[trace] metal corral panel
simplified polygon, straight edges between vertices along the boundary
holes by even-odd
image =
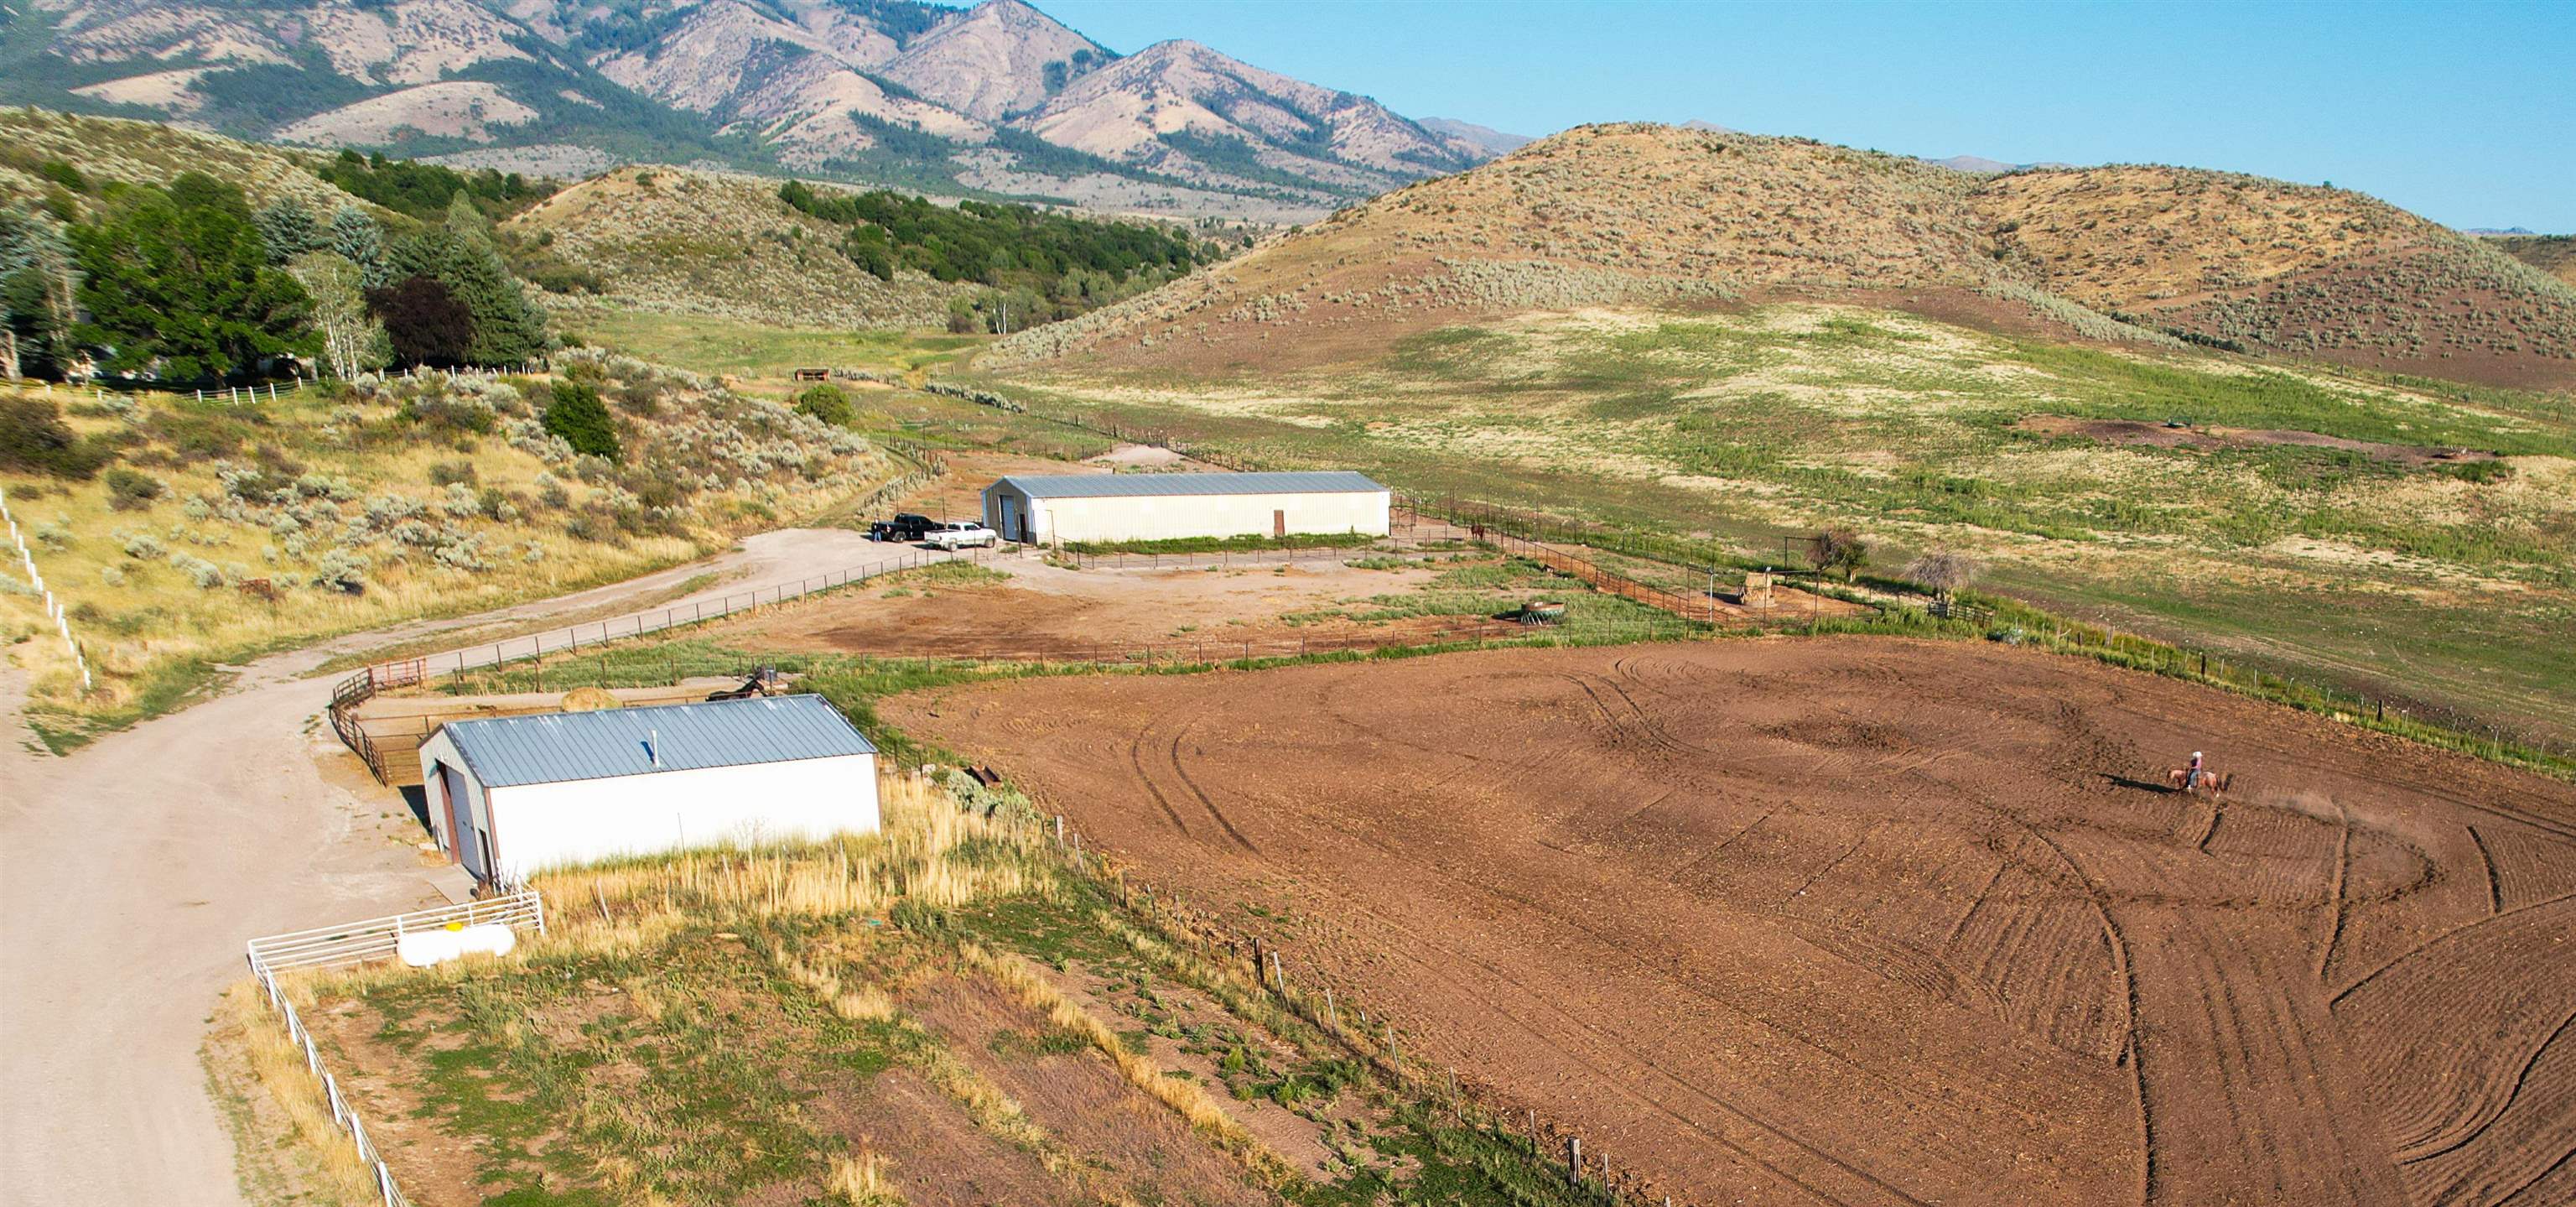
[[[1389,489],[1354,471],[1314,471],[1308,472],[1114,474],[1078,475],[1012,475],[998,479],[993,486],[1009,486],[1031,499],[1060,498],[1195,496],[1363,492],[1381,492]]]
[[[876,748],[821,696],[808,694],[778,698],[760,698],[450,722],[441,730],[483,788],[496,788],[747,765],[874,754]]]

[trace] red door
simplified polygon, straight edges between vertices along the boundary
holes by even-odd
[[[1284,510],[1274,510],[1274,537],[1284,538],[1287,534],[1287,529]]]

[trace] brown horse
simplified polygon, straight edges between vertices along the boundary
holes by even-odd
[[[2204,770],[2200,776],[2197,784],[2192,790],[2214,796],[2223,795],[2228,789],[2232,781],[2232,774]],[[2169,788],[2175,791],[2183,791],[2189,779],[2189,768],[2174,768],[2169,770],[2167,780]]]

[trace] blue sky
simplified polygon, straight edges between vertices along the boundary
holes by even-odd
[[[1542,134],[1586,121],[1703,119],[1750,132],[1793,135],[1930,157],[1969,153],[2007,161],[2158,162],[2226,169],[2363,190],[2446,223],[2576,233],[2576,0],[2523,4],[1900,4],[1285,0],[1032,0],[1044,11],[1121,53],[1169,38],[1191,38],[1264,68],[1374,97],[1409,116],[1451,116],[1518,133]]]

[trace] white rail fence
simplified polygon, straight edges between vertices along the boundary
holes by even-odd
[[[345,966],[393,956],[404,934],[457,926],[499,924],[545,932],[544,902],[536,891],[529,890],[497,898],[254,939],[246,944],[247,961],[273,1009],[281,1015],[291,1039],[301,1048],[310,1074],[320,1083],[335,1124],[347,1132],[373,1178],[383,1207],[409,1207],[355,1108],[343,1094],[335,1075],[325,1067],[318,1046],[276,976],[281,970]]]
[[[84,692],[92,688],[92,676],[83,651],[68,625],[67,611],[46,584],[38,569],[13,513],[8,509],[5,492],[0,492],[0,521],[5,521],[17,554],[26,575],[42,599],[44,611],[56,628],[68,651]]]
[[[424,657],[378,663],[354,675],[430,677],[561,653],[577,653],[609,642],[691,626],[738,613],[881,577],[953,561],[973,564],[1038,555],[1038,551],[1023,545],[1004,544],[992,547],[946,553],[928,550],[891,555],[876,563],[812,575],[796,581],[729,594],[719,599],[673,605]]]

